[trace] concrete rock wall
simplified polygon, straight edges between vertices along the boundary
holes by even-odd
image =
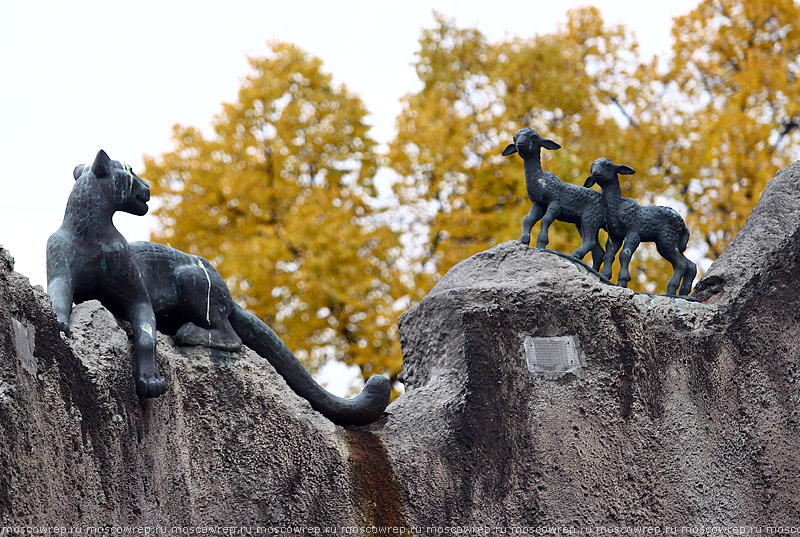
[[[346,433],[315,413],[304,401],[292,396],[284,382],[265,361],[249,351],[237,356],[195,348],[176,350],[167,336],[159,335],[159,361],[169,385],[169,394],[155,400],[138,401],[132,384],[132,360],[128,335],[97,301],[76,306],[71,322],[74,337],[66,339],[59,334],[46,296],[17,274],[5,271],[0,276],[2,296],[12,298],[0,306],[0,462],[0,520],[10,524],[147,524],[167,526],[201,524],[277,524],[290,520],[300,523],[330,524],[359,520],[353,509],[349,482],[351,459]]]
[[[800,256],[800,162],[773,179],[740,234],[697,285],[698,302],[643,295],[607,285],[566,259],[512,242],[503,243],[454,267],[425,299],[399,320],[407,392],[389,407],[384,418],[367,427],[345,429],[332,425],[291,392],[267,362],[247,350],[240,355],[174,347],[170,338],[159,334],[159,360],[170,390],[160,399],[141,402],[134,395],[129,339],[123,327],[96,301],[75,308],[72,339],[60,336],[47,296],[13,271],[7,252],[0,259],[0,494],[0,521],[7,524],[192,524],[281,525],[289,522],[338,526],[479,525],[500,526],[623,524],[777,524],[800,520],[800,393],[800,322],[797,269]]]

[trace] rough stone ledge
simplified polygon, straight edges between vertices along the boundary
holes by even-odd
[[[15,272],[0,272],[1,295],[12,299],[0,304],[0,458],[0,521],[7,525],[140,524],[176,525],[313,523],[323,525],[356,524],[362,519],[350,481],[357,464],[346,433],[312,410],[306,402],[295,396],[267,362],[248,350],[239,356],[200,348],[176,349],[169,337],[158,334],[158,360],[169,386],[169,393],[155,400],[141,401],[135,396],[129,338],[111,314],[95,301],[76,306],[71,322],[74,336],[66,338],[59,333],[46,295]]]

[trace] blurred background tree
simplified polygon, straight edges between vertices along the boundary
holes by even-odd
[[[593,160],[604,155],[634,168],[636,175],[620,177],[623,193],[643,204],[669,204],[685,215],[691,234],[689,257],[706,263],[716,258],[741,227],[768,180],[800,149],[800,34],[795,27],[800,11],[793,0],[704,0],[692,12],[674,21],[672,58],[641,58],[633,34],[623,26],[606,24],[597,9],[589,7],[568,11],[566,22],[552,33],[491,43],[475,28],[460,28],[438,13],[434,27],[422,30],[415,65],[422,89],[404,98],[394,137],[383,156],[369,136],[362,103],[343,87],[335,87],[317,59],[289,44],[275,43],[268,58],[253,58],[237,102],[224,105],[209,136],[192,127],[175,126],[174,151],[146,160],[146,174],[162,204],[157,214],[163,229],[153,238],[214,261],[230,284],[234,296],[267,321],[312,369],[335,355],[360,366],[364,375],[385,371],[395,380],[401,361],[395,323],[398,312],[419,300],[450,267],[467,257],[500,242],[519,238],[522,218],[529,209],[520,157],[499,155],[519,128],[529,126],[562,145],[562,150],[544,153],[543,167],[569,182],[582,185]],[[662,292],[672,268],[652,248],[643,244],[634,259],[632,289]],[[394,171],[395,206],[390,211],[376,208],[375,174],[381,163]],[[572,225],[558,223],[550,229],[550,248],[570,253],[581,242]]]
[[[456,262],[499,242],[520,237],[522,219],[530,207],[524,184],[521,158],[499,156],[519,128],[527,125],[563,145],[558,152],[543,151],[544,168],[557,174],[562,180],[582,185],[593,159],[605,155],[634,166],[639,174],[622,178],[624,191],[630,196],[648,198],[658,172],[659,151],[668,135],[659,122],[660,87],[654,61],[645,64],[638,61],[636,40],[622,27],[605,25],[596,7],[569,11],[567,23],[555,33],[490,44],[477,29],[458,29],[451,20],[437,14],[437,27],[423,31],[415,69],[424,87],[417,93],[407,96],[397,124],[397,138],[391,142],[387,160],[400,177],[394,188],[404,205],[416,208],[416,213],[427,219],[427,247],[418,254],[426,257],[428,269],[440,277]],[[551,228],[549,248],[570,253],[581,241],[572,224],[557,223]],[[651,264],[659,279],[667,268]]]
[[[382,211],[374,206],[377,157],[361,101],[344,87],[336,87],[318,59],[287,43],[272,43],[270,56],[249,59],[252,71],[243,82],[236,102],[224,104],[209,136],[194,127],[174,126],[174,151],[156,157],[145,157],[145,173],[161,203],[155,214],[162,228],[152,239],[211,260],[229,284],[233,297],[266,321],[308,367],[315,369],[333,356],[360,367],[365,376],[383,372],[395,380],[400,370],[401,359],[395,317],[408,305],[409,282],[396,266],[402,252],[398,237],[382,219]]]
[[[424,30],[415,66],[423,89],[406,97],[387,159],[400,178],[394,187],[400,199],[427,223],[421,238],[427,245],[418,252],[436,279],[464,257],[520,235],[522,218],[530,206],[525,191],[521,158],[498,156],[517,130],[527,125],[563,145],[558,152],[543,151],[543,167],[568,182],[582,185],[592,161],[602,155],[635,168],[636,175],[620,177],[623,194],[645,204],[668,204],[683,213],[692,234],[690,257],[714,260],[736,235],[770,177],[792,161],[790,148],[798,149],[800,113],[798,5],[791,0],[764,2],[756,0],[706,0],[690,13],[675,20],[673,57],[668,64],[657,58],[641,59],[634,36],[624,27],[606,25],[597,9],[590,7],[569,11],[564,25],[551,34],[491,43],[476,29],[459,27],[439,14],[435,28]],[[645,242],[634,259],[632,289],[663,292],[672,268]],[[569,253],[581,243],[572,225],[558,223],[551,228],[549,248]]]
[[[711,260],[717,258],[740,229],[767,183],[777,171],[791,163],[800,143],[800,31],[797,24],[800,19],[800,7],[792,0],[757,1],[753,0],[704,0],[695,10],[676,20],[673,29],[673,60],[665,79],[678,87],[670,111],[677,135],[669,148],[670,162],[668,168],[673,187],[667,194],[683,200],[689,208],[688,224],[695,243],[701,242]]]

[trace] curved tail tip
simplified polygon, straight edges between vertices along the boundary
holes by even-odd
[[[381,413],[389,403],[391,396],[391,382],[386,376],[380,375],[374,375],[368,379],[363,389],[363,393],[368,394],[370,399],[373,401],[376,407],[382,405]]]
[[[381,418],[390,401],[391,395],[391,383],[389,379],[381,375],[376,375],[369,378],[360,393],[354,397],[347,399],[341,398],[327,392],[327,396],[322,401],[304,396],[310,402],[312,407],[334,423],[341,426],[360,426],[372,423]]]
[[[351,410],[346,413],[336,417],[328,416],[331,420],[340,425],[366,425],[379,419],[390,402],[391,394],[391,383],[389,379],[382,375],[374,375],[367,380],[361,393],[353,399],[347,400],[352,403]]]

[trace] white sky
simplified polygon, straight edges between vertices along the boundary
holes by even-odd
[[[689,12],[699,1],[580,0],[426,1],[240,1],[213,2],[205,0],[73,1],[5,0],[0,18],[0,160],[3,164],[0,201],[0,242],[16,259],[16,269],[36,284],[45,285],[45,245],[48,236],[59,227],[72,182],[74,165],[92,160],[99,148],[141,171],[143,154],[158,154],[170,149],[171,126],[178,123],[206,128],[222,102],[235,100],[240,81],[247,73],[246,55],[265,55],[267,40],[291,41],[323,60],[325,69],[363,99],[372,114],[373,137],[383,144],[392,137],[400,97],[418,88],[415,72],[411,66],[421,29],[433,26],[433,9],[456,19],[458,26],[476,26],[491,40],[550,32],[565,19],[566,9],[592,3],[600,8],[607,23],[623,23],[637,35],[643,54],[667,53],[672,17]],[[118,227],[129,240],[147,240],[154,220],[124,214],[114,217]]]

